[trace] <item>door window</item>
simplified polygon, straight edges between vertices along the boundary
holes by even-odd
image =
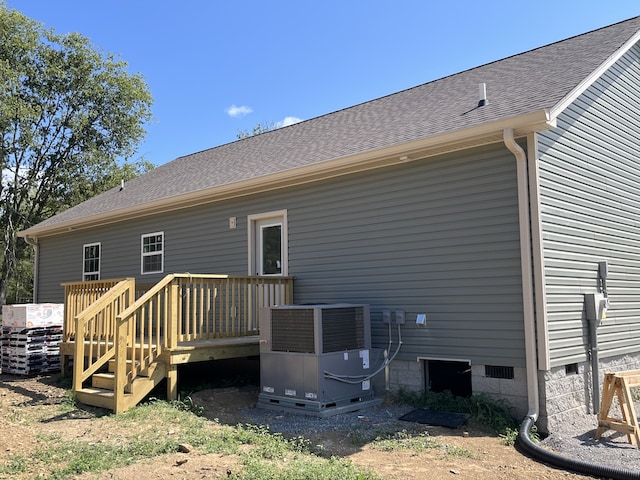
[[[277,224],[260,226],[260,275],[282,275],[282,223]]]

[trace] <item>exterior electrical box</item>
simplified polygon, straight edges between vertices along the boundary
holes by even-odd
[[[325,416],[356,410],[375,401],[370,379],[365,379],[372,371],[370,360],[371,351],[370,310],[368,305],[342,304],[324,304],[320,305],[289,305],[262,309],[260,313],[260,392],[257,406],[277,410],[287,410],[319,416]]]

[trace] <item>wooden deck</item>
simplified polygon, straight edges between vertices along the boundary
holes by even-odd
[[[293,303],[293,281],[292,277],[277,277],[171,274],[154,286],[136,287],[134,279],[71,283],[65,285],[65,320],[61,353],[65,367],[73,363],[73,389],[77,399],[82,402],[122,412],[138,403],[163,379],[167,378],[167,394],[169,399],[176,399],[178,392],[177,366],[181,364],[259,355],[258,313],[262,307]]]
[[[167,351],[158,358],[169,365],[177,365],[191,363],[259,355],[259,335],[249,336],[220,338],[180,342],[175,348]],[[75,346],[74,341],[60,343],[60,354],[68,360],[73,358]],[[135,346],[139,348],[140,344],[138,341]],[[69,363],[67,360],[67,369]]]

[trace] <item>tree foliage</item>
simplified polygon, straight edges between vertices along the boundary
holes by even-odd
[[[238,140],[239,140],[257,135],[279,128],[278,124],[274,122],[261,122],[263,123],[258,123],[254,126],[252,131],[244,130],[239,130],[236,136]]]
[[[0,304],[4,301],[7,279],[11,277],[24,255],[25,244],[17,240],[15,233],[118,183],[121,175],[133,175],[149,169],[149,162],[142,161],[118,165],[117,158],[131,158],[145,133],[144,124],[150,119],[152,98],[146,84],[140,75],[128,73],[126,63],[95,48],[88,39],[77,33],[59,35],[0,2],[0,162],[2,169],[2,181],[0,185],[0,228],[3,238],[3,251],[1,257]]]

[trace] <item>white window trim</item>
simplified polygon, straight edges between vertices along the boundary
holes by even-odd
[[[140,253],[141,251],[141,275],[155,274],[164,272],[165,246],[165,238],[164,231],[158,231],[160,232],[147,233],[141,235],[141,242],[140,244],[141,248]],[[162,236],[162,249],[159,253],[158,251],[146,253],[144,251],[144,240],[146,237],[157,236],[159,235]],[[144,258],[147,256],[151,256],[154,255],[161,255],[161,266],[160,270],[156,271],[152,271],[144,272]]]
[[[101,277],[100,273],[101,267],[102,250],[101,246],[101,242],[95,242],[91,243],[85,244],[84,243],[82,253],[83,251],[82,260],[82,281],[89,281],[85,279],[86,275],[98,275],[98,281]],[[98,270],[93,272],[85,272],[86,256],[86,249],[89,247],[97,246],[99,247],[98,264]]]
[[[282,223],[282,273],[277,276],[288,276],[288,230],[287,209],[257,214],[248,215],[247,219],[248,249],[248,275],[255,275],[257,268],[255,257],[256,247],[255,243],[256,235],[256,223],[259,221],[273,219],[275,223]]]

